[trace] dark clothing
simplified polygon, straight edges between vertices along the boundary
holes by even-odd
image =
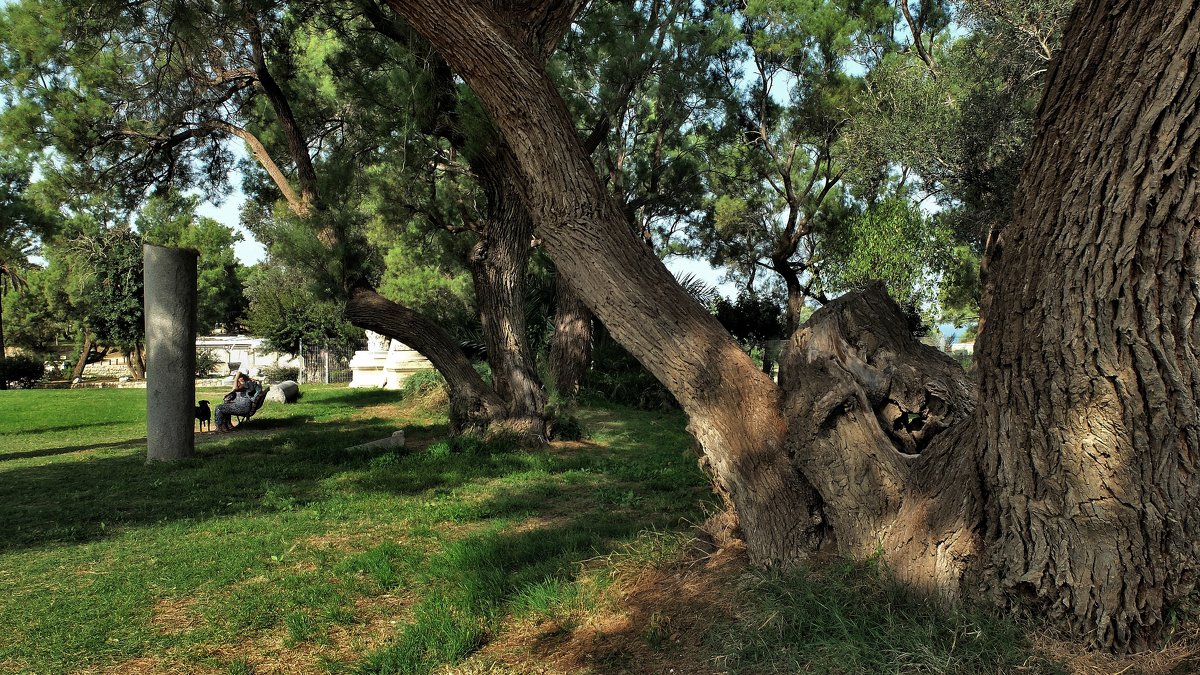
[[[229,418],[236,415],[242,417],[251,415],[255,410],[255,400],[262,391],[261,385],[256,380],[246,379],[242,389],[234,392],[234,397],[231,401],[218,405],[215,410],[215,419],[218,429],[226,428],[229,424]]]

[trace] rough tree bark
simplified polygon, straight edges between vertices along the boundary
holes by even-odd
[[[569,399],[575,398],[580,394],[583,380],[591,363],[592,338],[593,334],[591,313],[578,294],[572,289],[568,280],[556,271],[556,287],[555,324],[549,357],[549,366],[555,389],[559,395]]]
[[[1076,8],[1047,88],[1013,223],[991,248],[976,392],[941,354],[914,344],[897,307],[876,290],[839,300],[794,335],[785,364],[791,382],[786,400],[682,291],[631,233],[583,157],[561,102],[542,71],[505,30],[505,14],[466,0],[446,0],[443,12],[416,0],[390,1],[468,80],[514,148],[526,183],[523,195],[555,261],[618,340],[677,396],[721,486],[736,505],[752,556],[757,562],[792,561],[823,537],[853,556],[877,553],[905,582],[949,598],[989,593],[1004,606],[1050,620],[1091,645],[1116,650],[1140,649],[1160,636],[1172,609],[1193,587],[1198,550],[1196,457],[1200,455],[1200,363],[1195,356],[1200,300],[1198,241],[1200,146],[1200,1],[1086,0]],[[784,404],[793,422],[785,444]]]
[[[1197,176],[1200,166],[1200,80],[1194,63],[1200,51],[1199,3],[1091,2],[1077,6],[1040,110],[1036,139],[1024,171],[1013,221],[991,248],[978,357],[980,387],[974,412],[964,416],[963,397],[946,398],[948,382],[927,362],[900,398],[892,394],[903,348],[879,330],[833,329],[823,315],[814,330],[837,336],[833,341],[798,334],[793,343],[796,388],[789,395],[794,456],[826,500],[826,510],[843,551],[862,554],[877,540],[887,563],[911,584],[947,595],[988,593],[1004,607],[1051,621],[1094,647],[1123,651],[1143,649],[1160,638],[1173,608],[1193,587],[1197,564],[1200,433],[1200,363],[1195,354],[1200,275]],[[926,435],[935,410],[948,430],[925,447],[896,433],[912,418]],[[880,387],[880,368],[890,376]]]
[[[507,407],[507,424],[530,438],[546,440],[548,431],[545,415],[546,393],[538,376],[532,350],[529,345],[525,312],[525,277],[530,256],[533,225],[513,181],[516,177],[513,159],[506,146],[499,142],[497,152],[502,156],[491,162],[473,162],[488,201],[488,219],[480,240],[472,249],[471,260],[476,299],[492,372],[492,385]]]
[[[621,211],[600,182],[578,138],[571,117],[536,55],[512,37],[516,18],[466,0],[451,0],[436,6],[416,0],[389,0],[389,5],[436,48],[469,83],[512,148],[520,165],[523,198],[552,259],[614,336],[672,391],[689,416],[689,428],[703,448],[716,480],[736,505],[753,557],[763,563],[795,561],[820,543],[824,532],[818,497],[782,453],[786,425],[781,413],[779,389],[746,356],[721,326],[681,289],[654,253],[637,241]]]
[[[1200,362],[1197,358],[1200,190],[1200,3],[1088,0],[1076,8],[1040,108],[1037,134],[1019,186],[1014,221],[1001,235],[989,262],[991,281],[981,308],[989,320],[979,340],[981,462],[985,488],[985,563],[996,590],[1008,605],[1054,620],[1099,646],[1136,650],[1149,644],[1162,632],[1171,607],[1192,588],[1200,546],[1198,458],[1200,454]]]
[[[141,343],[134,343],[133,348],[127,351],[128,365],[132,380],[145,380],[145,371],[144,348]]]
[[[486,220],[474,229],[480,238],[471,251],[471,272],[494,388],[507,407],[507,426],[533,441],[546,440],[548,426],[545,415],[546,397],[527,336],[525,312],[525,277],[531,250],[533,226],[515,185],[519,175],[514,155],[500,136],[484,141],[479,136],[490,132],[476,127],[472,138],[461,129],[459,108],[462,89],[449,64],[435,54],[428,55],[431,86],[430,106],[417,122],[424,133],[443,138],[464,156],[479,182],[486,197]],[[523,15],[521,39],[542,54],[544,62],[568,27],[575,9],[571,2]],[[371,0],[363,3],[365,15],[378,33],[418,53],[429,52],[426,42]]]
[[[412,309],[386,299],[364,282],[349,290],[346,312],[347,319],[357,327],[374,331],[408,345],[430,360],[447,382],[451,411],[451,431],[456,434],[467,430],[486,431],[497,421],[504,421],[504,428],[541,437],[544,424],[531,426],[522,418],[510,424],[508,410],[494,390],[480,378],[453,338],[436,323]],[[295,167],[300,196],[288,199],[289,208],[298,216],[310,219],[321,242],[333,248],[338,242],[340,234],[325,224],[329,220],[328,207],[322,199],[316,171],[309,153],[306,135],[283,90],[271,72],[263,47],[263,38],[256,17],[247,16],[247,27],[251,40],[254,69],[258,85],[270,103],[285,137],[288,155]],[[255,153],[271,178],[285,195],[296,193],[282,172],[270,170],[273,159],[264,153]]]
[[[93,340],[90,332],[85,325],[83,328],[83,343],[80,356],[73,369],[70,378],[71,382],[79,378],[81,378],[86,367],[87,360],[91,353],[93,345]]]

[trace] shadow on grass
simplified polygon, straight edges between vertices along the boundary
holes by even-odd
[[[0,488],[0,552],[54,543],[91,541],[111,535],[120,526],[206,518],[245,512],[274,510],[270,499],[263,501],[268,490],[285,491],[294,504],[303,504],[321,496],[320,481],[336,473],[365,466],[373,458],[388,451],[349,451],[345,448],[390,435],[396,426],[380,419],[360,422],[336,421],[302,424],[293,431],[267,436],[249,433],[221,435],[219,439],[197,445],[198,458],[170,463],[146,463],[142,452],[17,468],[3,472]],[[296,426],[296,418],[262,420],[264,429]],[[122,446],[140,441],[134,440],[75,448],[59,448],[59,452]],[[39,450],[24,454],[43,456],[49,451]]]
[[[67,446],[10,453],[0,455],[0,462],[29,458],[43,457],[109,448],[132,447],[138,445],[145,445],[147,438],[142,437],[118,441],[85,445]]]
[[[663,513],[614,511],[601,502],[579,503],[580,489],[569,489],[571,507],[564,508],[564,499],[547,499],[546,486],[537,484],[518,489],[504,489],[479,506],[478,517],[528,516],[532,520],[524,526],[499,530],[493,526],[447,543],[443,549],[420,561],[414,573],[421,585],[427,589],[393,644],[368,655],[357,671],[365,673],[427,673],[442,665],[458,663],[488,642],[507,615],[549,614],[581,600],[579,579],[586,561],[621,550],[646,530],[663,528]],[[671,529],[686,529],[676,512]],[[611,483],[613,479],[601,479],[600,484]]]
[[[19,431],[4,433],[0,433],[0,437],[8,435],[29,435],[56,432],[60,432],[84,429],[94,430],[106,427],[116,427],[129,425],[129,421],[123,420],[103,422],[87,422],[75,424],[52,425],[31,429],[22,429]]]

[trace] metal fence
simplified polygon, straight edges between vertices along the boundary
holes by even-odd
[[[303,344],[300,351],[301,370],[300,377],[302,383],[350,383],[353,373],[349,364],[350,359],[337,356],[323,347],[310,347]]]

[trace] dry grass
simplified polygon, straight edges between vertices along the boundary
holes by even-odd
[[[1166,645],[1158,649],[1127,655],[1115,655],[1091,651],[1050,631],[1035,631],[1030,637],[1035,649],[1047,657],[1064,664],[1071,675],[1187,675],[1200,672],[1200,625],[1189,624],[1181,628]]]
[[[177,635],[195,630],[204,625],[204,619],[195,610],[196,601],[192,598],[163,598],[156,603],[152,609],[150,622],[162,635]]]
[[[355,600],[355,621],[347,625],[333,625],[321,641],[308,641],[297,644],[290,641],[285,627],[277,627],[233,644],[215,646],[208,655],[224,662],[242,661],[252,668],[255,675],[293,675],[299,673],[320,673],[329,671],[327,664],[333,662],[353,664],[363,655],[386,644],[394,637],[397,627],[409,619],[413,598],[388,594],[367,598]]]
[[[552,620],[509,621],[487,646],[462,665],[441,669],[439,673],[505,675],[510,673],[553,674],[582,673],[685,673],[697,675],[723,672],[718,665],[720,657],[705,640],[713,623],[733,621],[737,600],[733,580],[745,570],[746,560],[741,550],[733,547],[708,556],[695,546],[687,546],[682,555],[668,561],[646,565],[604,561],[592,574],[616,576],[615,583],[604,589],[598,607]]]

